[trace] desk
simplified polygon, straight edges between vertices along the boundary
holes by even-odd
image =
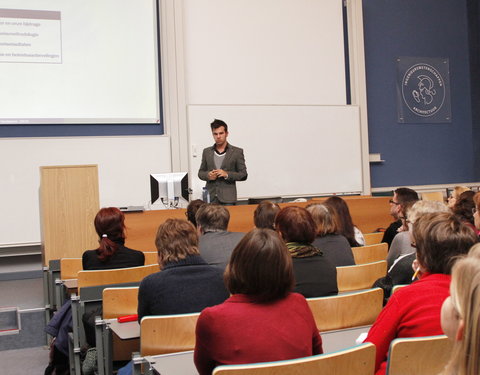
[[[158,226],[164,222],[169,218],[177,218],[186,219],[185,213],[186,209],[177,209],[173,210],[163,210],[147,211],[139,213],[125,213],[125,224],[127,229],[126,246],[135,249],[143,251],[156,251],[155,246],[155,238]],[[364,233],[369,233],[374,231],[378,228],[387,228],[393,219],[390,215],[389,202],[390,197],[350,196],[344,198],[349,208],[354,224]],[[239,205],[235,206],[226,206],[230,214],[230,219],[228,230],[236,232],[247,232],[254,228],[253,215],[257,205]],[[280,207],[295,206],[304,207],[311,203],[320,203],[328,198],[317,198],[308,202],[299,202],[279,203]]]
[[[121,340],[138,340],[140,336],[140,324],[136,321],[122,323],[118,323],[117,319],[96,319],[95,323],[96,335],[97,358],[98,374],[102,375],[111,374],[113,370],[113,339],[112,332]]]
[[[78,279],[65,279],[67,280],[56,279],[55,282],[54,297],[58,310],[62,306],[65,301],[66,297],[70,297],[72,293],[77,293],[77,289]]]
[[[154,372],[154,374],[165,375],[194,375],[198,374],[193,361],[193,350],[188,352],[176,353],[154,356],[147,356],[143,358]],[[323,344],[324,353],[330,353],[357,345],[356,340],[361,333],[368,332],[370,326],[357,327],[339,330],[325,332],[321,333]],[[140,365],[141,361],[135,361],[134,370],[135,375],[140,374]]]

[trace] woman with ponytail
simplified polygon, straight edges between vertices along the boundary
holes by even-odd
[[[107,207],[100,210],[97,214],[94,221],[94,225],[99,238],[99,247],[94,250],[89,250],[85,251],[82,257],[83,270],[89,270],[110,269],[143,266],[145,261],[144,252],[130,249],[124,246],[125,238],[125,232],[124,215],[117,207]]]

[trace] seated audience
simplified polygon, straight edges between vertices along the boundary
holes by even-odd
[[[415,191],[409,188],[405,188],[397,188],[394,192],[393,198],[390,201],[390,214],[394,217],[395,221],[391,223],[385,232],[381,242],[387,243],[390,249],[393,239],[399,231],[402,226],[402,222],[400,218],[400,214],[403,206],[410,202],[415,202],[419,200],[418,195]]]
[[[454,188],[447,199],[447,204],[450,209],[454,209],[453,208],[457,200],[462,193],[466,191],[470,191],[470,188],[469,188],[465,186],[455,186]]]
[[[224,276],[225,283],[232,296],[222,304],[204,309],[197,322],[194,361],[200,375],[211,374],[216,366],[228,364],[240,364],[284,360],[309,356],[323,352],[321,339],[312,314],[304,297],[291,291],[294,282],[291,258],[284,244],[276,232],[268,229],[254,229],[244,237],[234,250]]]
[[[444,302],[441,311],[441,324],[443,332],[454,342],[452,356],[442,375],[478,375],[480,371],[480,271],[480,248],[477,244],[470,251],[467,257],[458,260],[453,267],[452,272],[452,280],[450,286],[450,296]]]
[[[307,211],[311,214],[317,226],[316,237],[312,245],[320,249],[326,257],[326,258],[330,260],[335,267],[355,265],[353,253],[350,244],[344,236],[337,233],[338,231],[337,225],[330,209],[325,204],[315,203],[316,204],[311,204],[306,207]]]
[[[167,219],[158,229],[155,242],[158,252],[158,258],[161,271],[150,275],[143,279],[140,285],[138,297],[138,319],[140,323],[143,317],[150,315],[162,315],[181,314],[199,312],[207,307],[216,305],[225,301],[229,295],[224,285],[222,272],[216,268],[207,264],[201,257],[198,250],[198,235],[193,225],[188,221],[177,219]],[[133,361],[129,363],[118,371],[118,375],[132,375]]]
[[[325,204],[331,209],[337,223],[338,233],[344,236],[348,241],[351,247],[365,246],[365,240],[362,233],[353,223],[350,213],[349,209],[345,201],[341,198],[337,196],[332,196],[325,201]]]
[[[200,234],[199,243],[199,249],[201,257],[209,264],[217,267],[223,272],[227,265],[233,250],[243,237],[245,233],[233,232],[227,231],[228,225],[230,218],[230,214],[227,208],[221,205],[220,204],[205,204],[199,208],[196,215],[197,227]]]
[[[295,278],[295,286],[294,291],[300,293],[306,298],[333,295],[338,293],[336,274],[336,269],[332,262],[323,254],[321,250],[312,245],[316,235],[316,226],[311,214],[304,208],[291,206],[282,209],[277,215],[275,219],[275,228],[285,242],[288,249],[293,259],[293,270]]]
[[[107,207],[99,210],[95,217],[94,222],[95,229],[99,237],[99,247],[94,250],[88,250],[83,253],[82,258],[82,265],[84,270],[92,270],[113,269],[129,267],[143,266],[145,261],[143,252],[130,249],[124,246],[125,238],[125,232],[124,215],[117,207]],[[72,328],[71,302],[68,299],[45,328],[45,331],[56,338],[52,350],[53,355],[49,365],[48,371],[56,371],[56,373],[62,373],[63,369],[68,370],[69,351],[68,346],[68,333]],[[82,319],[84,327],[86,340],[89,346],[93,348],[95,345],[95,315],[102,315],[101,308],[82,315]]]
[[[196,216],[196,214],[199,208],[205,204],[206,204],[203,200],[197,199],[192,201],[188,204],[186,211],[187,220],[191,222],[195,227],[197,227]]]
[[[475,203],[473,199],[475,193],[472,191],[466,191],[459,195],[459,196],[456,200],[456,202],[452,209],[452,211],[460,220],[464,222],[475,230],[474,220],[473,213],[475,207]]]
[[[473,231],[460,221],[451,213],[442,212],[424,214],[413,225],[413,236],[417,252],[416,264],[419,279],[410,285],[404,287],[393,294],[371,328],[365,341],[376,345],[376,374],[385,374],[387,355],[391,341],[396,338],[428,336],[442,334],[440,323],[440,313],[441,305],[448,296],[451,277],[450,273],[454,262],[459,255],[466,254],[470,248],[476,241],[476,237]]]
[[[388,300],[395,285],[411,284],[414,271],[412,265],[416,258],[416,251],[413,243],[412,232],[412,226],[418,219],[422,215],[427,213],[442,212],[448,212],[449,210],[445,204],[437,201],[418,201],[407,211],[408,217],[406,221],[408,230],[398,233],[395,237],[387,257],[387,262],[392,263],[389,267],[388,272],[386,276],[377,280],[373,286],[380,287],[384,290],[384,305]]]
[[[399,257],[403,255],[414,253],[415,249],[412,245],[411,230],[412,224],[423,214],[437,212],[449,212],[448,208],[444,203],[436,201],[418,201],[414,203],[410,202],[402,206],[401,217],[403,224],[403,230],[396,235],[393,240],[387,256],[387,262],[389,269]]]
[[[144,278],[140,285],[138,299],[138,316],[139,322],[145,315],[161,315],[199,312],[208,306],[219,304],[229,297],[223,282],[223,274],[219,269],[207,264],[199,254],[198,245],[198,236],[192,224],[184,220],[176,219],[168,219],[158,229],[155,242],[158,252],[159,265],[161,270]]]
[[[275,217],[280,210],[279,205],[270,201],[266,200],[259,203],[257,207],[254,212],[254,224],[256,228],[274,229],[274,223]]]
[[[101,208],[94,220],[95,229],[99,237],[99,247],[94,250],[88,250],[83,253],[82,260],[83,270],[94,270],[124,268],[129,267],[143,266],[145,261],[144,252],[130,249],[124,246],[125,240],[125,233],[124,214],[116,207]]]

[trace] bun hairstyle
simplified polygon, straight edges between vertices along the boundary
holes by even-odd
[[[118,249],[119,243],[123,244],[125,237],[125,232],[124,215],[117,207],[109,207],[105,208],[102,208],[97,214],[94,220],[94,225],[99,238],[99,246],[97,250],[99,260],[105,262],[109,260]]]

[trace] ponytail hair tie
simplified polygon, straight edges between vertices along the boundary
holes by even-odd
[[[102,234],[102,238],[108,238],[108,235],[106,234]]]

